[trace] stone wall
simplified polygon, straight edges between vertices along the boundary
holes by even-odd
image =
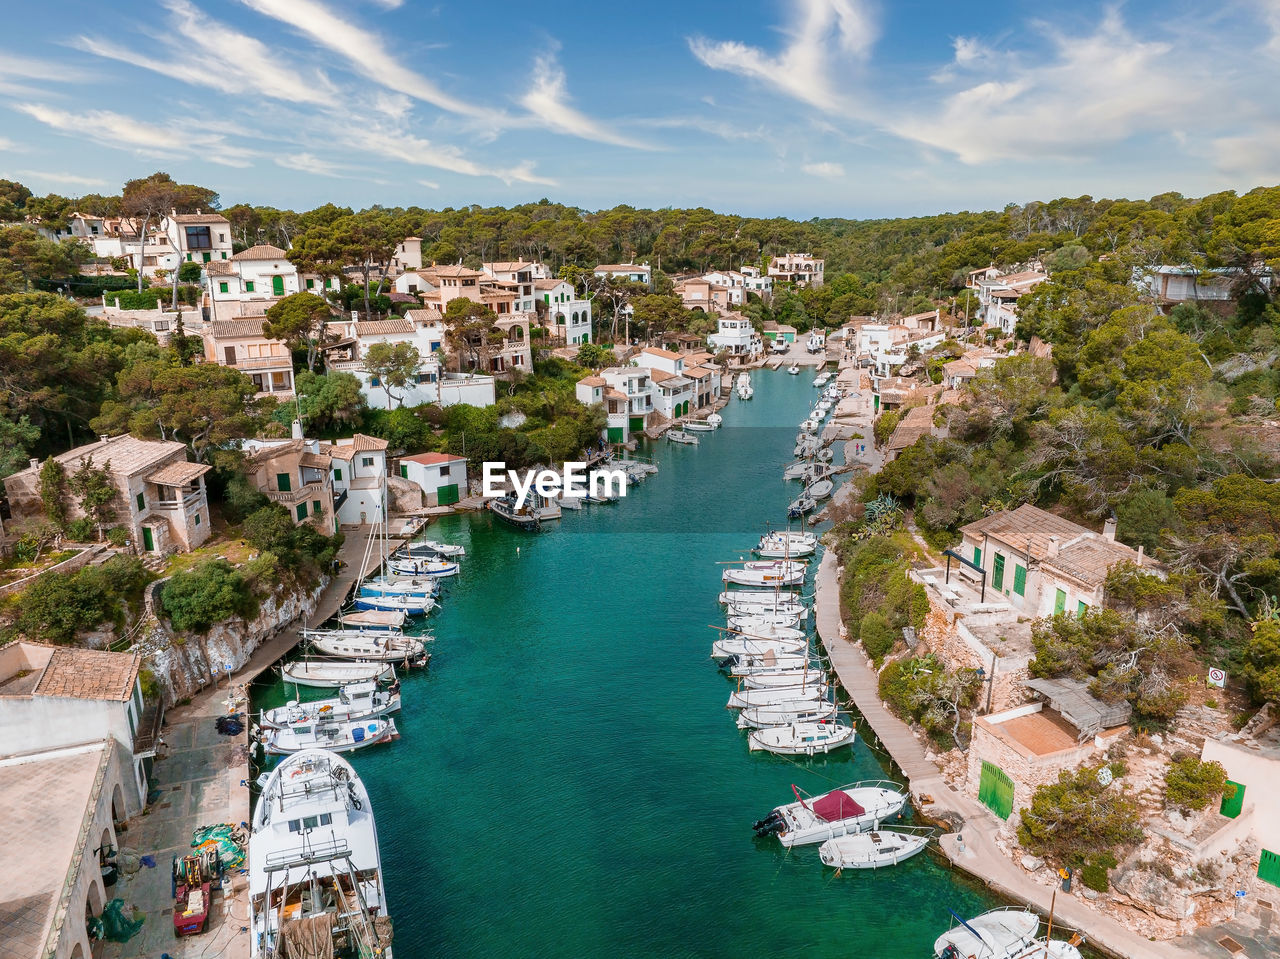
[[[933,591],[925,587],[930,600],[930,609],[919,638],[952,669],[983,669],[989,681],[982,689],[979,712],[996,712],[1022,705],[1026,699],[1021,683],[1027,676],[1025,658],[1001,657],[984,645],[964,624],[964,615],[937,601]],[[990,679],[994,670],[994,680]]]

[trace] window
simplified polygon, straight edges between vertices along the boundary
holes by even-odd
[[[1064,612],[1066,603],[1066,592],[1060,588],[1057,588],[1055,594],[1054,614],[1059,614]]]
[[[222,261],[227,259],[227,254],[224,250],[222,253],[221,251],[221,257]]]
[[[321,515],[323,511],[322,501],[317,500],[312,502],[312,515]]]
[[[1013,590],[1018,596],[1025,596],[1026,576],[1027,572],[1026,568],[1019,564],[1015,564]]]
[[[982,551],[980,547],[974,546],[973,561],[975,565],[981,567],[982,563]]]
[[[192,259],[192,254],[187,252],[186,257],[186,261],[191,263]]]
[[[340,482],[343,480],[342,470],[336,467],[333,471],[333,477],[335,481]]]
[[[225,281],[221,281],[219,284],[219,292],[225,294],[229,292],[229,283]]]
[[[307,517],[307,506],[305,502],[298,504],[296,511],[296,516],[299,521],[304,521]]]
[[[994,560],[994,564],[992,576],[992,585],[997,590],[1002,590],[1005,564],[1005,558],[1003,554],[996,552]]]
[[[306,289],[310,290],[314,289],[315,280],[309,277],[306,281]]]
[[[146,508],[145,501],[145,497],[143,492],[136,493],[136,500],[137,510],[142,513]]]
[[[362,466],[367,467],[371,467],[374,465],[374,461],[373,457],[362,457]]]
[[[370,383],[372,387],[377,387],[381,386],[379,377],[373,376],[371,379]]]
[[[245,281],[245,291],[251,293],[255,292],[255,281]]]
[[[194,515],[194,525],[198,527],[201,525],[201,517],[198,513]]]
[[[211,232],[209,226],[187,226],[185,230],[186,246],[188,250],[208,250],[212,248]]]

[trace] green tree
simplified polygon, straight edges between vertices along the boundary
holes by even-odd
[[[81,464],[78,470],[70,476],[69,488],[78,497],[80,508],[91,521],[96,525],[99,539],[103,539],[105,528],[115,517],[114,503],[118,495],[117,489],[112,481],[109,460],[100,467],[94,465],[93,459],[90,455]]]
[[[1165,777],[1166,788],[1164,802],[1165,808],[1177,808],[1195,811],[1203,810],[1212,802],[1224,796],[1229,798],[1235,795],[1236,789],[1234,784],[1228,786],[1227,773],[1222,764],[1214,761],[1203,761],[1191,754],[1180,753],[1174,755]]]
[[[321,431],[350,430],[359,428],[365,415],[366,405],[360,381],[354,374],[339,371],[317,374],[304,370],[295,376],[295,390],[303,421],[310,427]],[[292,408],[282,406],[277,415],[284,413],[291,420],[294,414]]]
[[[403,389],[416,377],[421,358],[415,346],[408,343],[373,343],[367,348],[362,360],[365,369],[381,387],[387,396],[388,406],[399,406],[403,401],[403,396],[396,396],[391,392],[392,388]]]
[[[14,420],[0,417],[0,480],[27,467],[28,463],[28,451],[40,437],[40,429],[31,424],[27,416],[23,415]]]
[[[1251,623],[1251,637],[1245,649],[1246,677],[1255,698],[1261,701],[1280,704],[1280,620],[1268,617]]]
[[[70,288],[80,266],[87,258],[87,249],[79,243],[60,243],[47,239],[28,226],[0,226],[0,294],[26,292],[36,287],[47,290],[55,290],[61,286]]]
[[[323,297],[304,291],[283,298],[267,309],[263,332],[268,338],[286,341],[291,349],[305,351],[308,371],[314,373],[316,361],[325,342],[326,324],[332,316],[332,308]]]
[[[580,347],[575,360],[578,365],[593,369],[599,369],[604,367],[616,365],[617,360],[613,350],[595,343],[584,343]]]
[[[175,210],[179,213],[190,213],[197,209],[214,210],[218,209],[218,196],[215,191],[191,184],[178,184],[168,173],[158,172],[147,177],[129,180],[124,184],[121,203],[122,213],[138,221],[138,235],[141,239],[140,260],[145,257],[146,244],[151,226]],[[143,273],[139,269],[137,279],[137,290],[141,293],[143,286]]]
[[[221,558],[204,561],[192,569],[178,571],[164,585],[160,592],[159,603],[161,610],[176,630],[205,633],[215,624],[252,615],[256,606],[249,584],[244,575]]]
[[[42,464],[38,480],[38,490],[45,513],[56,526],[61,527],[65,525],[68,513],[66,501],[67,483],[65,466],[51,457]]]
[[[1105,853],[1112,854],[1142,841],[1143,835],[1138,807],[1115,782],[1104,786],[1097,776],[1101,767],[1083,767],[1077,770],[1060,772],[1059,781],[1038,787],[1033,795],[1031,805],[1020,810],[1019,841],[1034,854],[1048,857],[1070,866],[1079,867]],[[1122,764],[1114,763],[1109,766],[1113,778],[1123,776],[1125,769]]]

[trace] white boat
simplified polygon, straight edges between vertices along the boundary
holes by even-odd
[[[787,514],[789,519],[794,519],[802,517],[812,512],[816,509],[816,503],[813,498],[803,494],[789,505]]]
[[[1039,936],[1041,920],[1036,913],[1014,907],[1008,907],[989,911],[967,921],[963,920],[936,940],[934,946],[935,959],[1075,959],[1080,959],[1081,955],[1076,943],[1062,940],[1049,940]]]
[[[368,792],[350,764],[344,758],[321,750],[307,750],[286,758],[269,774],[254,812],[248,854],[250,952],[253,959],[278,959],[283,956],[301,955],[305,940],[342,941],[352,944],[350,953],[392,959],[392,927],[384,885],[376,827]]]
[[[371,680],[388,681],[395,680],[394,668],[389,664],[334,660],[312,659],[307,658],[287,663],[281,668],[284,681],[294,685],[318,688],[336,688],[347,684]]]
[[[743,709],[780,703],[807,700],[816,701],[826,699],[830,688],[824,683],[813,683],[805,686],[780,687],[768,689],[744,689],[735,691],[729,698],[726,708],[733,709]]]
[[[764,614],[786,614],[793,615],[802,620],[808,619],[809,611],[808,607],[802,602],[794,600],[776,600],[767,594],[761,594],[762,600],[757,602],[747,599],[731,601],[727,606],[727,614],[732,617],[743,617]]]
[[[457,576],[460,564],[441,559],[398,559],[393,557],[387,561],[388,568],[392,574],[438,578]]]
[[[786,341],[779,338],[773,340],[770,348],[773,353],[786,353],[788,349]]]
[[[834,485],[832,481],[827,479],[822,479],[815,482],[805,489],[805,493],[816,502],[824,500],[830,497],[834,489]]]
[[[706,417],[705,422],[714,428],[719,428],[723,423],[723,418],[717,413],[713,412]]]
[[[835,704],[824,699],[813,700],[788,700],[772,704],[753,707],[739,711],[736,725],[741,729],[752,729],[796,724],[794,723],[834,719],[838,708]]]
[[[752,551],[766,558],[802,558],[812,555],[816,550],[816,544],[802,545],[794,545],[766,538]]]
[[[792,453],[797,457],[802,458],[807,458],[815,456],[821,448],[821,443],[817,437],[801,434]]]
[[[704,421],[690,421],[684,424],[683,429],[687,432],[714,432],[718,427],[710,425]]]
[[[821,424],[814,419],[810,418],[801,422],[800,428],[804,433],[811,434],[816,434]]]
[[[397,634],[372,632],[354,635],[341,635],[336,631],[317,631],[303,630],[302,635],[321,653],[338,658],[376,662],[404,663],[414,665],[425,665],[429,657],[422,641],[418,638]]]
[[[376,718],[349,721],[321,719],[311,722],[304,722],[286,727],[263,731],[265,738],[263,744],[267,753],[273,755],[286,755],[310,749],[321,749],[333,752],[346,752],[397,739],[399,734],[391,718]]]
[[[825,386],[829,382],[831,375],[829,372],[823,371],[816,376],[813,382],[814,387],[820,388]]]
[[[519,507],[514,496],[509,495],[492,499],[487,502],[489,510],[501,520],[519,529],[531,532],[537,532],[541,530],[542,510],[528,502]]]
[[[891,830],[874,830],[866,832],[846,835],[827,840],[819,847],[819,857],[824,865],[840,869],[876,869],[896,865],[917,854],[926,848],[930,840],[930,831],[910,832]]]
[[[816,452],[815,456],[818,461],[825,464],[829,464],[833,461],[834,455],[830,447],[823,447]]]
[[[786,481],[798,480],[805,476],[809,468],[810,464],[804,461],[799,461],[791,464],[784,468],[783,475],[783,479]]]
[[[777,807],[765,818],[752,825],[759,836],[776,835],[784,847],[820,843],[832,838],[878,828],[881,823],[900,814],[909,798],[899,784],[886,781],[866,781],[856,783],[807,799],[793,786],[797,801]]]
[[[324,720],[352,722],[381,716],[400,710],[401,700],[398,684],[385,689],[373,680],[339,686],[337,698],[300,703],[295,699],[280,707],[263,711],[260,724],[265,728],[283,728],[302,723],[313,723]]]
[[[464,557],[466,553],[465,548],[460,545],[449,544],[432,540],[424,540],[405,545],[396,550],[393,555],[427,559],[436,557],[440,557],[452,559]]]
[[[404,610],[376,610],[368,610],[346,611],[339,614],[338,619],[342,628],[373,631],[402,631],[407,616]]]
[[[854,727],[831,721],[820,720],[809,722],[801,722],[786,726],[766,727],[752,731],[748,738],[750,751],[760,750],[782,755],[801,755],[810,756],[827,753],[834,749],[852,744],[856,735]]]
[[[770,603],[775,600],[785,603],[790,602],[797,602],[801,599],[801,595],[798,591],[782,590],[775,590],[771,593],[766,594],[756,590],[725,590],[718,595],[718,602],[722,605],[727,606],[748,603],[754,605]]]
[[[789,368],[787,369],[787,373],[791,375],[799,375],[800,369],[798,363],[793,362]]]
[[[359,596],[393,596],[423,599],[433,598],[439,591],[439,584],[435,579],[393,575],[389,575],[364,580],[360,585]]]
[[[750,639],[766,641],[805,642],[806,633],[795,625],[787,625],[771,621],[762,615],[761,617],[731,617],[726,636],[730,636],[736,633]]]
[[[364,594],[362,589],[361,594],[353,598],[352,603],[357,610],[398,612],[407,616],[423,616],[430,612],[437,604],[433,598],[424,596]]]
[[[737,616],[729,617],[727,625],[730,630],[750,635],[757,634],[761,631],[767,636],[770,629],[789,628],[799,629],[800,620],[798,616],[790,614],[763,613],[753,616]]]
[[[562,491],[556,498],[558,505],[563,509],[578,511],[585,508],[586,496],[576,496],[570,495],[568,491]]]
[[[669,441],[686,445],[698,445],[699,441],[697,437],[681,429],[667,430],[666,437]]]
[[[744,687],[749,689],[776,688],[826,683],[826,672],[821,669],[809,667],[807,668],[791,668],[781,669],[770,672],[759,672],[743,677],[741,681]]]
[[[730,676],[739,679],[745,679],[756,676],[768,676],[783,672],[793,672],[805,670],[809,664],[809,657],[806,650],[796,653],[778,653],[772,650],[767,650],[760,653],[744,653],[735,657],[727,665],[727,670]]]
[[[722,572],[722,581],[728,584],[747,587],[772,588],[782,586],[793,586],[802,583],[805,575],[805,564],[778,560],[759,562],[747,562],[741,567],[729,567]]]
[[[731,662],[741,657],[757,658],[769,653],[776,655],[794,655],[805,652],[807,645],[806,641],[786,640],[757,640],[742,636],[729,635],[718,640],[712,645],[711,658],[719,663]]]
[[[738,387],[738,395],[741,400],[751,400],[754,394],[754,389],[749,385]]]

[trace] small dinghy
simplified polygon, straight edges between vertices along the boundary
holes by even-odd
[[[820,441],[815,437],[802,435],[797,439],[798,440],[792,454],[799,458],[808,458],[814,456],[821,447]]]
[[[822,699],[814,700],[790,700],[741,710],[738,715],[737,724],[740,729],[753,729],[791,725],[802,722],[811,722],[834,719],[837,712],[837,705]]]
[[[393,719],[384,718],[347,722],[321,720],[313,723],[308,722],[268,731],[263,745],[269,755],[286,755],[306,749],[322,749],[334,752],[347,752],[396,739],[399,735]]]
[[[834,457],[833,451],[828,447],[824,447],[816,453],[816,457],[819,462],[826,464],[830,464]]]
[[[827,479],[821,479],[809,486],[805,491],[806,495],[816,502],[824,500],[830,497],[834,489],[834,485],[832,481]]]
[[[697,437],[681,429],[673,429],[666,432],[666,437],[669,441],[685,445],[698,445],[699,441]]]
[[[810,464],[802,460],[789,465],[784,469],[783,478],[786,481],[798,480],[805,476]]]
[[[301,703],[295,700],[283,706],[263,711],[260,724],[267,729],[287,728],[294,725],[327,721],[357,722],[398,711],[402,705],[398,682],[385,690],[374,680],[340,686],[337,698]]]
[[[770,653],[779,656],[795,655],[803,653],[807,647],[805,640],[759,640],[746,637],[728,635],[712,644],[711,658],[721,664],[737,661],[739,657],[758,658]]]
[[[735,691],[730,697],[727,703],[728,709],[742,709],[803,700],[817,701],[826,699],[829,689],[824,683],[814,683],[804,686],[779,687],[768,689],[744,689]]]
[[[862,781],[806,799],[800,790],[792,786],[796,801],[774,808],[767,817],[754,823],[752,828],[758,836],[776,835],[784,846],[820,843],[832,838],[878,828],[881,823],[900,814],[909,799],[901,784],[885,781]]]
[[[705,422],[714,428],[719,428],[723,423],[723,418],[717,413],[713,412],[706,417]]]
[[[931,831],[913,832],[886,830],[877,830],[847,835],[826,840],[819,848],[819,856],[824,865],[839,869],[876,869],[895,865],[921,852],[929,843]]]
[[[810,756],[827,753],[832,750],[852,744],[856,734],[854,727],[831,721],[820,720],[815,722],[802,722],[787,726],[768,727],[755,730],[749,735],[749,748],[753,751],[761,750],[782,755],[801,755]]]
[[[402,631],[408,615],[402,610],[360,610],[358,611],[346,611],[339,614],[338,619],[341,626],[346,629],[352,629],[372,631]]]
[[[317,688],[335,688],[348,684],[370,680],[387,681],[395,680],[394,667],[383,663],[371,663],[309,658],[286,663],[282,668],[282,675],[285,682],[298,686]]]
[[[710,432],[714,431],[718,428],[718,424],[712,424],[708,421],[690,421],[685,423],[683,429],[688,432]]]
[[[415,559],[411,558],[399,559],[393,557],[387,561],[388,568],[394,574],[439,578],[457,576],[460,567],[458,563],[442,559]]]
[[[766,588],[797,585],[803,582],[805,571],[805,564],[774,560],[765,562],[748,562],[739,567],[729,567],[722,572],[722,582],[738,586]]]
[[[795,519],[800,518],[813,512],[816,508],[816,502],[811,496],[803,495],[789,504],[787,515],[789,519]]]
[[[820,426],[819,422],[811,418],[801,422],[800,429],[807,434],[816,434]]]
[[[793,362],[789,368],[787,369],[787,373],[791,375],[798,375],[800,371],[800,367],[797,363]]]
[[[435,600],[429,597],[417,597],[406,595],[366,595],[362,594],[353,598],[352,603],[357,610],[380,611],[397,611],[407,616],[425,616],[437,605]]]

